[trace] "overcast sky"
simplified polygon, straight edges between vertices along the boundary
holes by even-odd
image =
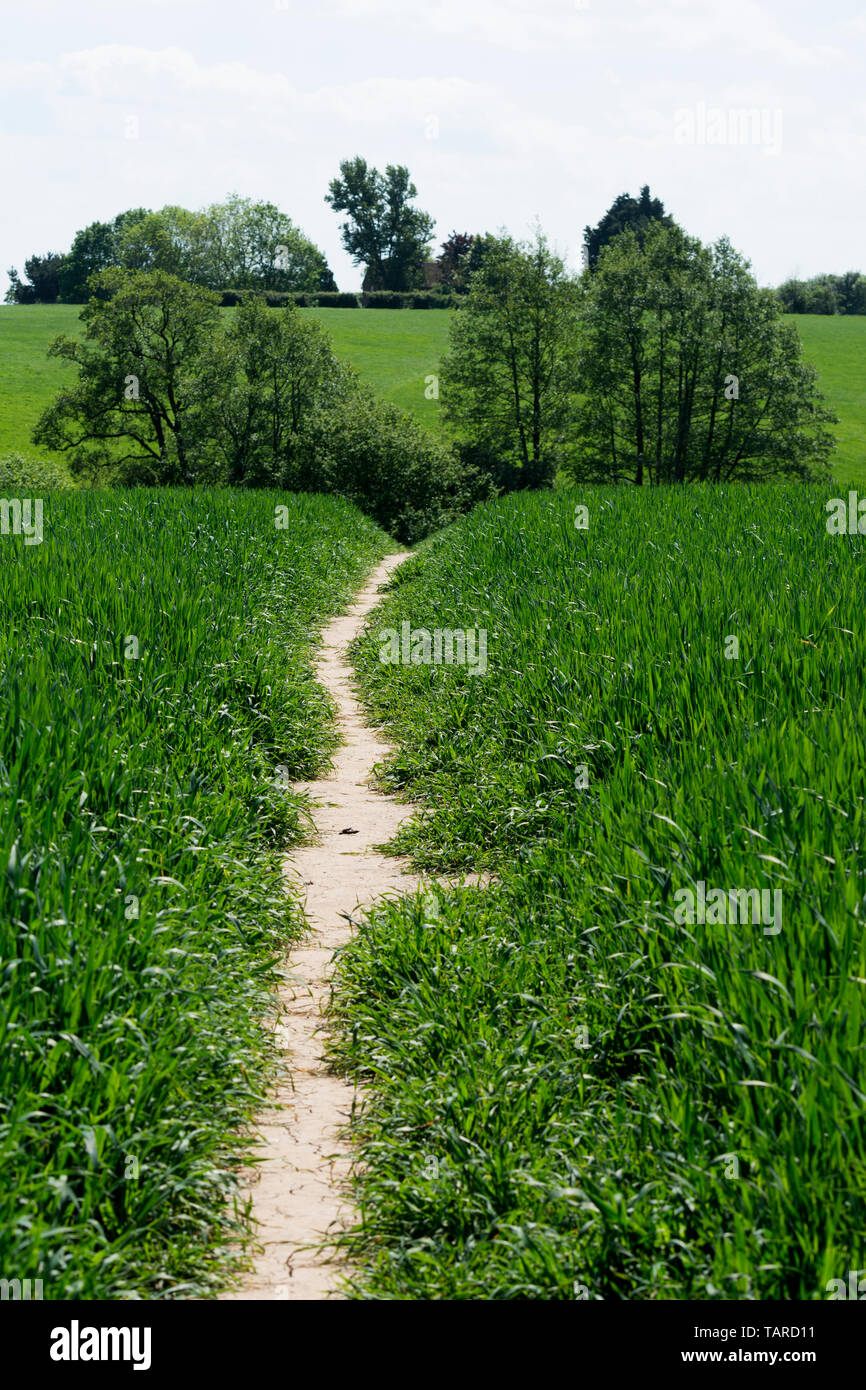
[[[132,206],[201,206],[233,192],[274,201],[325,251],[341,288],[356,288],[361,275],[341,249],[338,218],[322,199],[341,159],[360,153],[382,169],[387,162],[407,164],[419,189],[418,204],[437,218],[437,241],[452,230],[529,232],[536,217],[559,250],[576,266],[583,226],[597,221],[617,194],[648,182],[687,231],[709,241],[726,232],[765,284],[826,270],[866,269],[866,7],[850,0],[405,0],[2,0],[0,7],[0,272],[34,252],[67,249],[77,228]],[[745,130],[729,112],[747,109],[762,114]]]

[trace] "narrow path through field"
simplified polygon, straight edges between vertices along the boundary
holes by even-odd
[[[349,939],[352,930],[345,916],[387,893],[412,891],[422,879],[406,871],[406,861],[378,854],[372,846],[391,840],[401,822],[418,809],[375,792],[368,784],[374,765],[386,756],[388,747],[368,724],[353,694],[347,648],[378,601],[378,589],[409,554],[390,554],[371,575],[345,616],[335,619],[324,632],[315,672],[335,700],[342,743],[326,778],[299,786],[315,804],[316,842],[293,853],[286,863],[287,874],[299,877],[311,933],[292,951],[281,992],[277,1037],[286,1054],[287,1074],[275,1090],[271,1109],[261,1118],[262,1158],[249,1188],[262,1253],[239,1288],[224,1295],[227,1300],[322,1299],[334,1295],[341,1268],[332,1253],[323,1257],[312,1247],[348,1217],[343,1187],[350,1163],[338,1135],[352,1111],[353,1087],[328,1069],[323,1058],[322,1014],[330,993],[329,979],[333,953]]]

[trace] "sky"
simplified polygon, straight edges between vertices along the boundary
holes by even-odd
[[[273,201],[324,251],[342,289],[358,288],[362,274],[342,249],[338,217],[323,199],[342,159],[359,154],[382,170],[389,163],[409,166],[421,207],[435,217],[437,243],[454,230],[530,236],[537,221],[560,253],[577,268],[584,225],[597,223],[616,195],[648,184],[682,226],[706,242],[726,234],[751,261],[760,284],[776,284],[788,277],[866,268],[866,8],[861,0],[665,0],[189,0],[0,0],[0,268],[19,267],[31,253],[68,249],[76,229],[130,207],[203,206],[233,193]]]

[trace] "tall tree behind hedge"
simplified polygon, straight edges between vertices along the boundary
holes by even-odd
[[[590,268],[594,268],[601,252],[613,239],[627,229],[633,230],[641,244],[648,228],[654,221],[666,226],[674,225],[673,220],[665,211],[664,205],[660,199],[651,196],[649,185],[644,185],[637,199],[626,193],[619,195],[595,227],[585,226],[583,242],[587,261]]]
[[[410,290],[423,284],[423,269],[435,223],[430,215],[410,205],[418,194],[405,166],[387,165],[384,176],[359,156],[341,163],[339,177],[332,180],[325,199],[336,212],[347,212],[347,220],[340,226],[343,245],[355,264],[365,266],[364,289],[369,290]]]

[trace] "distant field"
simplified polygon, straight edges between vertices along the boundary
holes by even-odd
[[[425,377],[434,373],[447,344],[449,312],[441,310],[358,310],[302,309],[301,313],[321,321],[332,335],[335,348],[382,395],[435,430],[440,426],[437,403],[425,398]],[[32,454],[31,432],[42,411],[65,383],[73,381],[75,373],[65,364],[45,356],[55,335],[78,336],[80,306],[0,307],[0,454],[13,449]]]
[[[866,317],[832,317],[817,315],[794,315],[805,349],[805,356],[818,368],[823,391],[841,421],[835,428],[838,444],[834,472],[840,479],[866,483]]]
[[[332,334],[336,351],[350,362],[374,387],[378,393],[435,430],[439,427],[440,418],[436,402],[425,398],[425,378],[438,372],[438,365],[447,348],[450,310],[391,310],[311,309],[300,311],[318,319]]]
[[[441,425],[436,401],[425,398],[425,378],[435,373],[447,345],[449,310],[393,310],[309,309],[299,311],[320,320],[331,333],[336,351],[353,365],[379,393],[436,431]],[[74,376],[68,368],[44,355],[54,335],[78,333],[78,306],[32,307],[0,307],[0,453],[13,449],[33,452],[30,434],[39,415],[60,387]],[[841,419],[836,431],[839,443],[833,471],[842,481],[866,482],[866,319],[794,315],[805,345],[807,358],[817,366],[826,398]]]

